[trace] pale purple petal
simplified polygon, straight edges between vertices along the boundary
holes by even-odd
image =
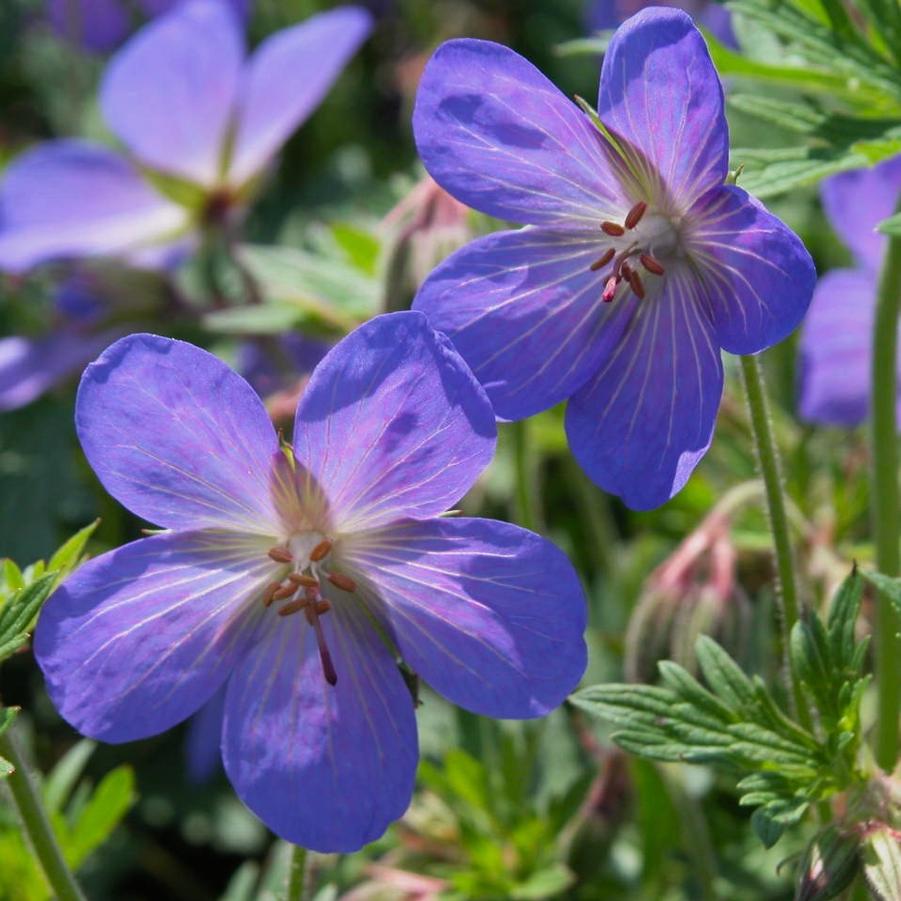
[[[896,201],[901,189],[901,156],[896,156],[871,168],[842,173],[825,180],[821,187],[821,196],[825,212],[832,226],[852,251],[861,265],[876,270],[880,266],[887,238],[876,231],[876,226],[895,212]]]
[[[566,429],[571,451],[592,480],[603,489],[617,495],[632,509],[643,510],[661,506],[681,489],[710,445],[723,387],[723,371],[719,348],[691,270],[668,270],[663,294],[640,301],[632,294],[615,302],[627,326],[622,338],[617,334],[622,327],[612,329],[614,341],[601,340],[596,350],[600,368],[594,378],[575,394],[567,408]]]
[[[37,338],[16,336],[0,339],[0,412],[16,409],[29,404],[60,383],[79,374],[90,361],[117,336],[117,332],[109,330],[98,334],[86,334],[68,329]]]
[[[493,456],[496,439],[495,415],[481,387],[447,339],[430,328],[425,316],[415,311],[381,315],[355,330],[332,349],[312,375],[297,409],[294,446],[297,461],[319,484],[331,507],[338,531],[373,527],[406,516],[417,518],[431,517],[451,507],[471,486]]]
[[[478,239],[459,250],[432,272],[417,294],[413,307],[427,315],[433,327],[447,335],[485,389],[499,418],[517,419],[532,415],[567,398],[597,370],[596,344],[613,307],[600,301],[610,266],[596,272],[589,269],[604,251],[596,231],[563,232],[528,227],[517,231],[500,232]]]
[[[108,125],[144,165],[209,187],[217,183],[220,177],[228,127],[232,118],[242,70],[244,51],[240,27],[229,5],[218,0],[192,0],[146,26],[117,53],[108,66],[101,89],[100,105]]]
[[[413,701],[392,656],[363,613],[349,606],[346,597],[320,620],[338,680],[333,687],[324,679],[313,628],[301,614],[280,618],[273,614],[269,632],[231,677],[228,685],[223,736],[223,760],[227,773],[241,799],[282,839],[319,852],[352,852],[381,836],[389,824],[403,814],[411,798],[418,753]]]
[[[260,172],[294,131],[312,113],[371,30],[371,16],[363,8],[347,6],[321,13],[293,27],[274,34],[261,44],[249,62],[245,74],[240,97],[237,130],[229,167],[228,182],[238,186]]]
[[[871,382],[873,324],[877,287],[875,275],[867,272],[852,270],[837,270],[828,273],[818,282],[810,308],[801,332],[800,344],[799,413],[805,420],[825,425],[852,427],[862,424],[867,417]],[[899,351],[898,375],[901,380],[901,351]],[[898,415],[901,422],[901,394],[899,394]]]
[[[164,241],[187,226],[187,212],[153,190],[125,158],[102,147],[75,140],[44,143],[21,155],[5,171],[0,189],[0,269],[20,273],[40,263],[59,258],[122,254],[145,245]]]
[[[658,205],[681,213],[710,188],[723,183],[728,170],[728,131],[724,113],[722,88],[705,43],[689,16],[679,10],[656,7],[636,14],[617,30],[603,59],[598,108],[601,119],[625,145],[637,171],[638,180],[648,195],[640,199],[657,198]]]
[[[141,8],[148,16],[157,16],[165,13],[177,6],[191,0],[138,0]],[[231,7],[243,23],[248,19],[253,0],[222,0],[220,1]]]
[[[716,339],[725,350],[737,354],[756,353],[784,339],[800,324],[808,308],[816,280],[816,271],[809,253],[797,235],[743,190],[733,186],[724,186],[716,189],[698,203],[692,213],[696,223],[690,233],[691,254],[696,261]]]
[[[272,466],[279,449],[276,434],[263,406],[253,389],[220,359],[190,344],[152,335],[135,334],[122,339],[106,350],[84,373],[76,404],[76,428],[87,458],[106,489],[135,514],[165,528],[228,527],[252,533],[277,534],[281,527],[272,497]]]
[[[193,716],[188,725],[188,733],[186,746],[187,769],[189,778],[196,783],[202,783],[211,779],[216,772],[221,760],[221,740],[225,706],[226,688],[224,684],[201,709]]]
[[[527,60],[508,48],[491,42],[465,39],[443,43],[428,63],[419,86],[413,118],[414,132],[419,153],[432,178],[459,200],[490,215],[520,223],[586,225],[593,227],[632,205],[620,195],[619,183],[612,175],[599,134],[584,114]]]
[[[578,683],[587,664],[583,636],[587,608],[578,578],[568,558],[550,542],[517,526],[489,520],[447,518],[422,522],[408,520],[350,538],[340,546],[340,556],[380,600],[370,602],[381,610],[404,660],[433,688],[458,705],[486,716],[512,718],[540,717],[559,705]]]
[[[36,629],[34,647],[50,696],[62,716],[82,734],[109,742],[124,742],[158,734],[183,720],[208,701],[246,653],[262,607],[258,598],[276,566],[266,555],[266,545],[258,537],[211,531],[161,534],[139,540],[97,557],[78,568],[45,604]]]
[[[46,8],[48,20],[54,32],[72,43],[95,52],[105,52],[115,47],[128,32],[129,17],[120,0],[48,0]]]

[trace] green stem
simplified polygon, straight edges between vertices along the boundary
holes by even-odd
[[[0,755],[9,760],[15,770],[6,781],[25,830],[50,886],[58,901],[85,901],[84,896],[67,865],[52,829],[37,788],[28,773],[23,757],[11,732],[7,731],[0,738]]]
[[[534,458],[529,441],[529,420],[521,420],[510,424],[513,440],[516,519],[521,526],[532,531],[538,531],[540,527],[540,513],[536,502],[537,494],[537,472]]]
[[[897,375],[896,367],[898,318],[901,307],[901,238],[891,238],[880,277],[874,321],[871,392],[871,416],[872,516],[877,568],[883,574],[894,577],[899,575],[899,517],[897,425],[896,420]],[[901,624],[888,597],[881,593],[877,599],[876,621],[874,631],[878,693],[878,714],[875,743],[876,760],[885,770],[894,770],[898,755],[898,723],[901,706],[901,644],[896,637]]]
[[[741,363],[752,428],[756,446],[761,474],[763,480],[777,567],[782,647],[786,658],[786,666],[797,715],[802,725],[809,729],[812,723],[797,680],[788,660],[789,638],[792,628],[799,618],[799,604],[785,495],[778,452],[773,433],[763,377],[758,356],[741,356]]]
[[[306,876],[307,852],[305,848],[295,845],[293,847],[290,866],[289,880],[286,901],[304,901],[307,893]]]

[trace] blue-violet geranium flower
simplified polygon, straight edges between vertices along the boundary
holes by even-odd
[[[273,157],[298,126],[311,114],[372,27],[370,15],[361,7],[338,7],[268,37],[247,60],[241,26],[231,5],[220,0],[190,0],[148,24],[110,59],[101,86],[100,107],[107,124],[129,151],[129,156],[76,138],[43,143],[19,156],[5,171],[0,189],[0,269],[17,272],[56,258],[131,254],[158,246],[166,257],[172,245],[206,222],[224,220],[241,212]],[[165,185],[170,193],[191,202],[175,202],[160,187]]]
[[[728,133],[721,86],[702,37],[684,12],[656,7],[636,14],[615,33],[602,64],[597,125],[527,61],[504,45],[459,39],[442,45],[425,68],[413,117],[419,153],[433,178],[458,199],[486,213],[528,226],[479,238],[448,258],[423,284],[415,302],[454,343],[486,389],[499,418],[522,419],[569,398],[565,423],[571,450],[593,481],[636,509],[656,508],[679,491],[709,446],[724,383],[720,349],[740,354],[756,353],[786,337],[802,320],[816,279],[812,260],[798,237],[743,190],[725,182],[728,174]]]
[[[255,391],[223,362],[190,344],[150,335],[129,335],[108,348],[83,376],[76,407],[76,427],[87,458],[108,491],[135,513],[167,530],[100,556],[79,568],[48,601],[38,623],[34,648],[51,696],[63,716],[83,734],[113,743],[157,734],[190,716],[226,685],[222,748],[224,766],[239,795],[277,835],[320,851],[350,851],[379,836],[409,803],[418,756],[413,700],[396,663],[399,656],[447,699],[476,712],[495,717],[535,717],[550,711],[574,688],[585,667],[585,600],[567,557],[547,540],[516,526],[484,519],[441,517],[468,489],[493,456],[496,421],[487,397],[447,339],[430,329],[422,313],[404,312],[377,317],[342,340],[317,367],[297,407],[293,451],[285,452]]]
[[[800,335],[799,410],[802,418],[814,423],[844,427],[860,426],[868,414],[870,399],[873,331],[879,272],[882,264],[887,238],[876,231],[878,223],[892,215],[901,186],[901,159],[899,155],[870,169],[845,172],[826,180],[822,185],[821,196],[826,217],[854,255],[856,268],[832,270],[819,279]],[[901,394],[899,390],[897,412],[901,422]],[[899,350],[898,376],[901,381],[901,354]]]

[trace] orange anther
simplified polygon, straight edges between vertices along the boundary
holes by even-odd
[[[357,589],[356,583],[352,579],[341,573],[337,573],[333,572],[328,574],[327,578],[334,586],[344,591],[353,592]]]
[[[601,229],[607,234],[613,237],[618,237],[625,234],[625,228],[620,224],[609,221],[605,221],[601,223]]]
[[[598,260],[591,264],[590,269],[592,271],[596,271],[607,265],[613,258],[615,254],[615,250],[613,248],[609,248]]]
[[[272,603],[274,599],[274,594],[282,587],[280,582],[274,582],[267,585],[263,592],[262,599],[263,605],[268,608]]]
[[[625,225],[626,229],[632,229],[637,225],[644,215],[647,209],[647,204],[641,200],[633,206],[625,218]]]
[[[288,579],[296,585],[308,588],[318,588],[319,584],[318,580],[311,576],[295,572],[293,572],[288,575]]]
[[[289,563],[293,561],[293,556],[287,548],[280,546],[276,546],[268,551],[268,555],[273,561],[281,563]]]
[[[284,617],[298,612],[306,607],[308,603],[305,599],[298,599],[282,606],[278,611],[278,615]]]
[[[644,299],[645,295],[645,290],[641,279],[637,271],[631,270],[627,276],[633,292],[637,295],[639,299]]]
[[[311,562],[318,562],[325,558],[329,553],[332,547],[332,542],[328,539],[324,539],[311,550],[310,557]]]
[[[280,588],[274,592],[272,598],[274,601],[283,600],[294,596],[297,590],[293,584],[289,584]]]
[[[641,254],[640,259],[641,264],[646,270],[661,277],[665,271],[663,265],[649,254]]]

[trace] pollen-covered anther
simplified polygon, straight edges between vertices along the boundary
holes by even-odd
[[[639,299],[644,299],[645,295],[645,291],[643,283],[638,272],[634,270],[630,270],[627,277],[632,290]]]
[[[289,584],[280,586],[272,595],[272,600],[275,601],[284,600],[293,596],[296,594],[297,589],[295,585],[289,582]]]
[[[327,575],[328,581],[336,587],[344,591],[351,592],[356,591],[356,582],[342,573],[332,572]]]
[[[288,579],[296,585],[306,588],[319,588],[319,581],[314,577],[301,573],[293,572],[288,575]]]
[[[293,562],[293,555],[286,547],[280,546],[275,546],[268,551],[268,555],[273,561],[281,563],[289,563]]]
[[[275,592],[282,588],[282,582],[273,582],[265,587],[262,597],[263,606],[268,608],[273,603]]]
[[[661,263],[649,254],[644,253],[639,256],[641,264],[647,271],[659,276],[664,275],[665,270]]]
[[[599,227],[608,235],[612,237],[619,237],[625,234],[625,229],[623,225],[610,221],[603,221]]]
[[[308,606],[309,602],[306,598],[302,598],[290,602],[281,607],[278,611],[279,616],[284,617],[298,612]]]
[[[597,271],[609,264],[615,255],[615,248],[610,248],[597,260],[591,264],[590,269],[592,271]]]
[[[315,546],[310,553],[310,558],[311,562],[319,562],[327,556],[331,550],[332,546],[332,542],[328,539],[325,539]]]
[[[630,230],[636,227],[644,215],[647,209],[647,204],[643,201],[639,201],[629,211],[625,219],[625,228]]]

